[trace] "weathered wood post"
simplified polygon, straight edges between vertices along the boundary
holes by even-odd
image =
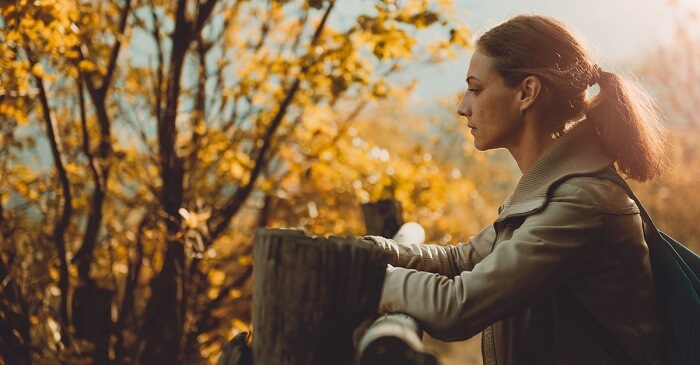
[[[377,201],[363,204],[362,209],[367,234],[372,235],[377,235],[390,238],[396,234],[403,223],[402,212],[402,207],[399,201],[391,199],[382,199]]]
[[[255,364],[296,365],[353,364],[355,352],[352,341],[352,332],[364,320],[376,315],[382,285],[388,260],[388,253],[355,238],[325,237],[309,237],[300,231],[273,229],[259,229],[255,234],[253,256],[254,264],[253,319],[253,356]]]

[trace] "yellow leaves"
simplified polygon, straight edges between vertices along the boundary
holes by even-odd
[[[231,321],[232,331],[236,334],[242,332],[250,332],[251,327],[250,326],[250,325],[240,319],[236,318],[235,318]]]
[[[220,292],[220,288],[218,287],[210,287],[207,291],[207,297],[211,300],[213,300],[217,298]]]
[[[212,360],[216,358],[216,355],[219,355],[221,352],[221,345],[223,345],[219,342],[211,342],[211,343],[207,345],[200,348],[200,355],[204,358],[211,358]]]
[[[57,343],[61,340],[61,332],[59,323],[52,318],[48,316],[47,323],[49,328],[53,336],[54,341]]]
[[[253,262],[252,255],[242,255],[240,256],[239,256],[237,261],[239,265],[244,266],[248,266],[252,265]]]
[[[226,275],[224,272],[216,269],[211,269],[213,270],[210,270],[207,276],[208,280],[212,285],[217,286],[221,286],[224,282]]]
[[[242,180],[244,176],[246,171],[243,167],[243,166],[237,163],[232,163],[234,164],[231,164],[229,169],[230,177],[235,180]]]
[[[13,8],[5,11],[8,21],[8,28],[21,33],[13,36],[13,41],[20,42],[25,39],[33,43],[34,52],[44,53],[64,52],[78,43],[73,24],[76,12],[76,2],[67,0],[58,0],[50,2],[33,2],[22,5],[18,4],[19,8]]]
[[[207,220],[211,217],[211,211],[201,212],[203,213],[190,212],[184,208],[179,208],[178,212],[183,218],[188,229],[195,229],[203,227],[205,225]]]
[[[97,67],[92,61],[88,60],[81,60],[78,65],[79,69],[82,71],[89,72],[96,71]]]
[[[37,63],[32,67],[31,71],[34,75],[40,78],[46,77],[45,76],[45,74],[43,66],[42,67],[41,63]]]
[[[129,270],[127,265],[126,265],[122,263],[114,263],[112,266],[112,271],[117,273],[124,274],[128,273]],[[122,246],[117,246],[120,247],[124,247]]]
[[[60,276],[58,269],[53,266],[50,266],[48,270],[49,274],[50,278],[57,282],[59,280]]]
[[[327,105],[312,105],[314,104],[306,106],[303,122],[302,121],[303,128],[300,128],[300,132],[306,132],[302,137],[308,138],[307,142],[313,142],[309,139],[316,137],[320,134],[328,136],[335,136],[337,133],[337,129],[333,122],[337,117],[334,110]]]
[[[207,130],[207,126],[205,123],[201,122],[196,124],[194,131],[196,134],[203,135],[205,134]]]
[[[0,103],[0,115],[10,116],[8,117],[15,119],[19,125],[26,125],[29,120],[24,108],[21,108],[14,104],[10,103]]]
[[[389,91],[389,88],[385,78],[380,78],[379,80],[372,85],[372,95],[376,97],[381,98],[386,97]]]
[[[302,82],[270,149],[270,161],[251,196],[230,226],[201,258],[207,274],[202,297],[222,297],[242,308],[250,297],[250,286],[226,290],[227,273],[252,266],[252,256],[240,248],[251,241],[248,225],[257,223],[264,195],[269,195],[269,224],[307,228],[320,233],[363,233],[358,203],[385,197],[400,197],[409,214],[435,220],[440,206],[454,197],[456,186],[472,188],[452,165],[442,164],[437,157],[423,159],[425,151],[415,152],[405,147],[419,132],[403,123],[407,118],[381,114],[371,102],[369,114],[349,132],[347,122],[358,105],[392,97],[406,87],[395,83],[396,77],[385,74],[395,61],[410,63],[424,44],[421,29],[438,26],[437,15],[426,11],[425,1],[402,1],[390,12],[385,5],[365,13],[358,27],[351,17],[339,28],[326,28],[314,45],[309,40],[321,12],[310,10],[308,23],[297,17],[298,9],[309,2],[242,2],[238,10],[223,2],[212,20],[226,19],[225,40],[207,39],[215,42],[214,51],[207,55],[205,101],[207,116],[193,116],[191,108],[197,94],[196,77],[196,47],[188,47],[178,113],[187,117],[178,120],[177,150],[185,163],[183,202],[180,211],[183,244],[194,244],[214,211],[247,179],[254,162],[249,153],[276,113],[292,83],[300,76]],[[119,2],[77,2],[73,0],[12,2],[15,7],[25,7],[26,16],[17,16],[0,46],[0,88],[5,96],[12,92],[32,102],[30,76],[46,77],[56,73],[62,81],[51,85],[51,106],[59,124],[74,195],[74,215],[69,232],[71,253],[79,246],[92,188],[90,171],[82,147],[76,83],[77,74],[103,73],[114,38]],[[164,259],[167,215],[162,211],[155,106],[157,88],[154,50],[127,47],[132,26],[141,27],[132,15],[106,105],[113,124],[115,158],[105,162],[111,165],[101,233],[111,244],[93,266],[96,280],[110,281],[113,274],[121,284],[128,262],[135,260],[135,236],[141,216],[148,212],[149,222],[143,231],[144,264],[139,285],[145,289],[138,306],[148,299],[147,281],[161,271]],[[11,181],[9,192],[52,208],[58,188],[56,178],[46,180],[44,189],[30,181],[38,176],[22,175],[22,183]],[[39,63],[34,67],[18,62],[11,43],[35,46]],[[9,103],[0,103],[0,112],[26,124],[29,104]],[[92,152],[99,152],[97,116],[88,96],[87,119]],[[171,24],[170,2],[158,0],[157,10],[165,25],[160,34],[169,37]],[[245,317],[231,321],[230,313],[221,321],[227,331],[229,323],[236,331],[249,330]],[[256,50],[263,19],[270,19],[266,42]],[[220,340],[221,331],[202,338],[203,347]],[[385,130],[394,120],[401,125],[396,133]],[[58,280],[55,267],[42,275]],[[220,23],[213,23],[209,36],[215,36]],[[72,279],[77,281],[76,265],[70,265]],[[198,135],[201,146],[191,143],[193,133]],[[89,51],[82,60],[77,45]],[[147,51],[140,61],[135,58],[138,51]],[[390,107],[400,109],[410,107],[404,104]],[[235,112],[239,120],[227,120]],[[225,132],[220,127],[232,122]]]
[[[407,6],[396,19],[414,26],[419,29],[425,28],[430,26],[436,22],[440,20],[438,14],[434,12],[425,10],[417,12],[412,14],[410,11],[405,11],[409,8]]]
[[[79,69],[84,72],[88,73],[92,72],[96,72],[96,71],[102,74],[103,74],[107,71],[99,67],[93,62],[89,60],[81,60],[78,64]]]
[[[65,52],[64,56],[69,59],[77,59],[80,57],[80,53],[78,51],[74,50],[69,50]]]
[[[38,317],[34,315],[31,315],[29,319],[29,320],[32,325],[36,325],[39,324],[40,321]]]
[[[64,164],[64,168],[69,175],[80,175],[82,171],[82,167],[76,163],[72,162],[71,162]]]
[[[456,59],[457,55],[454,50],[451,43],[447,40],[442,40],[428,45],[427,49],[430,54],[434,55],[436,60],[443,60],[448,59],[452,60]]]
[[[27,197],[30,201],[34,201],[38,199],[40,197],[39,193],[35,190],[30,190],[27,195]]]
[[[459,47],[471,47],[472,45],[470,40],[472,35],[471,31],[464,25],[461,25],[457,27],[450,30],[450,42]]]
[[[406,34],[402,29],[398,29],[392,26],[384,32],[377,35],[373,35],[370,42],[370,46],[374,54],[379,60],[384,61],[396,58],[404,58],[409,59],[412,53],[412,47],[417,43],[416,39]]]
[[[242,297],[243,295],[243,294],[242,290],[236,288],[229,290],[229,297],[231,297],[233,299],[238,299]]]
[[[251,158],[246,152],[230,148],[231,146],[227,143],[221,143],[219,144],[212,144],[206,152],[200,153],[205,161],[218,161],[217,166],[217,174],[226,174],[230,179],[244,181],[248,178],[249,173],[254,164]],[[223,148],[229,148],[222,152]]]

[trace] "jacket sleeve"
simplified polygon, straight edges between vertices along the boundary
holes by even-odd
[[[444,340],[460,340],[469,338],[494,323],[530,306],[538,299],[556,290],[594,255],[594,238],[602,227],[603,215],[594,198],[581,188],[568,184],[562,184],[555,192],[543,210],[527,217],[510,239],[500,242],[493,251],[470,271],[463,271],[453,277],[401,268],[389,268],[386,275],[380,305],[380,312],[402,312],[416,319],[431,336]]]
[[[448,245],[444,246],[433,244],[400,244],[390,239],[377,236],[365,236],[364,239],[373,241],[376,245],[393,254],[389,264],[400,267],[435,273],[451,277],[458,275],[461,271],[470,270],[487,255],[490,251],[495,239],[495,230],[493,225],[489,225],[476,235],[470,238],[467,243],[460,243],[456,245]]]

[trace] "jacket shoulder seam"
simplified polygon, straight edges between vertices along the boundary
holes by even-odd
[[[573,187],[578,189],[583,192],[593,200],[598,208],[599,209],[603,212],[603,207],[599,200],[595,197],[595,195],[590,192],[586,187],[575,184],[569,182],[565,182],[561,184],[560,183],[560,187],[565,185]]]
[[[587,184],[579,182],[572,182],[573,179],[584,179],[594,181],[601,181],[606,182],[607,180],[595,177],[596,176],[580,176],[565,181],[560,184],[560,186],[566,185],[575,187],[587,193],[587,195],[591,196],[603,213],[608,214],[624,215],[633,214],[637,214],[640,212],[635,202],[624,206],[619,204],[612,205],[604,204],[588,189]],[[619,189],[623,190],[616,182],[611,189]],[[629,196],[628,195],[625,191],[625,196]]]

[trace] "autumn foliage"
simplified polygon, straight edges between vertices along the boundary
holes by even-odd
[[[377,143],[387,124],[378,113],[379,103],[388,100],[398,103],[411,86],[396,78],[407,66],[440,62],[468,45],[469,31],[455,18],[449,1],[370,1],[360,6],[341,1],[129,0],[116,1],[2,1],[0,16],[0,175],[3,299],[0,310],[3,362],[14,364],[43,363],[132,363],[159,364],[214,362],[222,343],[238,331],[249,330],[252,263],[250,247],[253,229],[262,226],[291,226],[322,233],[363,234],[358,204],[386,195],[403,199],[412,215],[440,222],[442,201],[461,190],[473,191],[472,182],[448,161],[436,161],[420,143],[396,143],[420,131],[400,128],[391,138],[393,144]],[[435,41],[417,41],[429,29]]]

